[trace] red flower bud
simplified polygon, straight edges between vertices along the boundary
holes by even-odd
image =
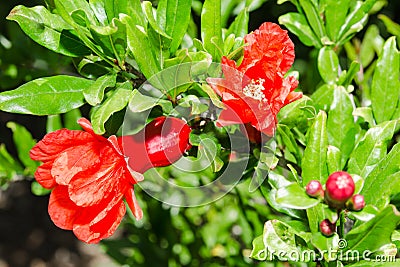
[[[321,197],[321,199],[324,195],[324,191],[320,182],[316,180],[313,180],[309,182],[306,187],[306,192],[309,196],[314,197]]]
[[[131,168],[136,171],[142,173],[151,168],[154,167],[168,166],[180,159],[184,152],[190,148],[189,139],[189,135],[192,129],[182,120],[177,118],[161,116],[155,119],[144,127],[143,129],[136,134],[128,136],[119,137],[119,141],[124,151],[124,155],[129,158],[128,163]]]
[[[364,196],[359,194],[356,194],[351,197],[352,198],[348,201],[347,205],[349,209],[354,211],[358,211],[362,210],[365,206],[365,203]]]
[[[328,237],[333,235],[335,233],[336,229],[336,225],[333,223],[331,223],[327,218],[320,223],[320,230],[322,234]]]
[[[326,188],[325,197],[328,203],[332,206],[339,208],[343,207],[346,201],[351,198],[353,194],[355,189],[355,185],[353,180],[351,176],[346,172],[342,171],[338,171],[331,174],[328,178],[326,184]]]

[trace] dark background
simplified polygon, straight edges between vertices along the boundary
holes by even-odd
[[[63,231],[54,226],[48,217],[47,210],[48,197],[42,197],[34,196],[30,190],[30,181],[23,180],[13,183],[5,190],[0,190],[0,267],[22,267],[27,266],[34,267],[57,266],[113,266],[100,252],[98,246],[86,246],[77,240],[70,231]],[[6,17],[12,8],[17,5],[33,6],[44,3],[38,0],[21,1],[3,0],[0,3],[0,38],[3,36],[11,41],[12,47],[6,50],[0,51],[0,91],[9,90],[15,88],[29,80],[39,77],[73,72],[73,68],[69,59],[53,53],[39,46],[24,35],[15,22],[6,21]],[[6,126],[7,121],[14,121],[25,126],[32,134],[35,139],[41,139],[45,133],[45,117],[41,117],[12,114],[0,112],[0,143],[4,143],[9,151],[15,155],[15,148],[13,144],[11,132]],[[265,21],[277,22],[279,16],[295,8],[289,2],[279,6],[273,0],[266,2],[261,8],[251,13],[250,18],[250,31],[255,29]],[[400,24],[400,1],[392,0],[381,12]],[[294,35],[290,35],[296,46],[296,58],[305,62],[310,61],[310,48],[303,46]],[[378,25],[384,38],[389,37],[382,22],[372,15],[370,21]],[[307,79],[307,74],[300,72],[301,78]],[[363,31],[356,36],[362,38]],[[195,20],[199,23],[199,18],[195,16]],[[16,70],[13,75],[7,75]]]

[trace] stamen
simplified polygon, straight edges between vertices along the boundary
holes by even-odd
[[[256,80],[254,80],[252,79],[250,83],[242,89],[244,94],[245,95],[252,98],[256,100],[262,101],[266,101],[266,98],[263,92],[264,89],[263,84],[265,81],[264,79],[260,78]]]

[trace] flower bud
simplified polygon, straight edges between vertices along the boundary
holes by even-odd
[[[365,203],[364,196],[359,194],[356,194],[351,197],[351,198],[347,203],[347,207],[351,210],[355,211],[359,211],[363,209],[365,207]]]
[[[350,199],[353,194],[355,189],[355,185],[353,180],[351,176],[346,172],[342,171],[338,171],[331,174],[328,178],[326,184],[325,198],[328,203],[332,206],[338,208],[342,208],[348,199]]]
[[[184,152],[190,148],[189,139],[191,128],[182,120],[177,118],[161,116],[155,119],[144,127],[141,131],[133,135],[119,137],[119,140],[125,156],[129,158],[128,161],[129,167],[135,171],[142,173],[153,167],[160,167],[170,165],[180,159]]]
[[[331,223],[327,218],[320,223],[320,232],[324,235],[328,237],[333,235],[335,233],[336,229],[336,225],[333,223]]]
[[[306,193],[311,197],[321,197],[321,199],[324,195],[324,191],[320,182],[316,180],[313,180],[309,182],[306,187]]]

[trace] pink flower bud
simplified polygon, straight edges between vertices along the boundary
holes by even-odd
[[[328,237],[333,235],[335,233],[336,229],[336,225],[333,223],[331,223],[327,218],[320,223],[320,230],[322,234]]]
[[[348,201],[347,205],[349,209],[354,211],[358,211],[362,210],[365,206],[365,203],[364,196],[359,194],[354,194],[351,199]]]
[[[351,176],[346,172],[342,171],[338,171],[331,174],[328,178],[326,185],[325,198],[330,205],[337,208],[342,208],[347,200],[350,199],[353,194],[355,189],[355,185],[353,180]]]
[[[322,185],[319,181],[315,180],[313,180],[309,182],[306,187],[306,193],[311,197],[320,197],[322,198],[324,196],[324,192],[322,186]]]

